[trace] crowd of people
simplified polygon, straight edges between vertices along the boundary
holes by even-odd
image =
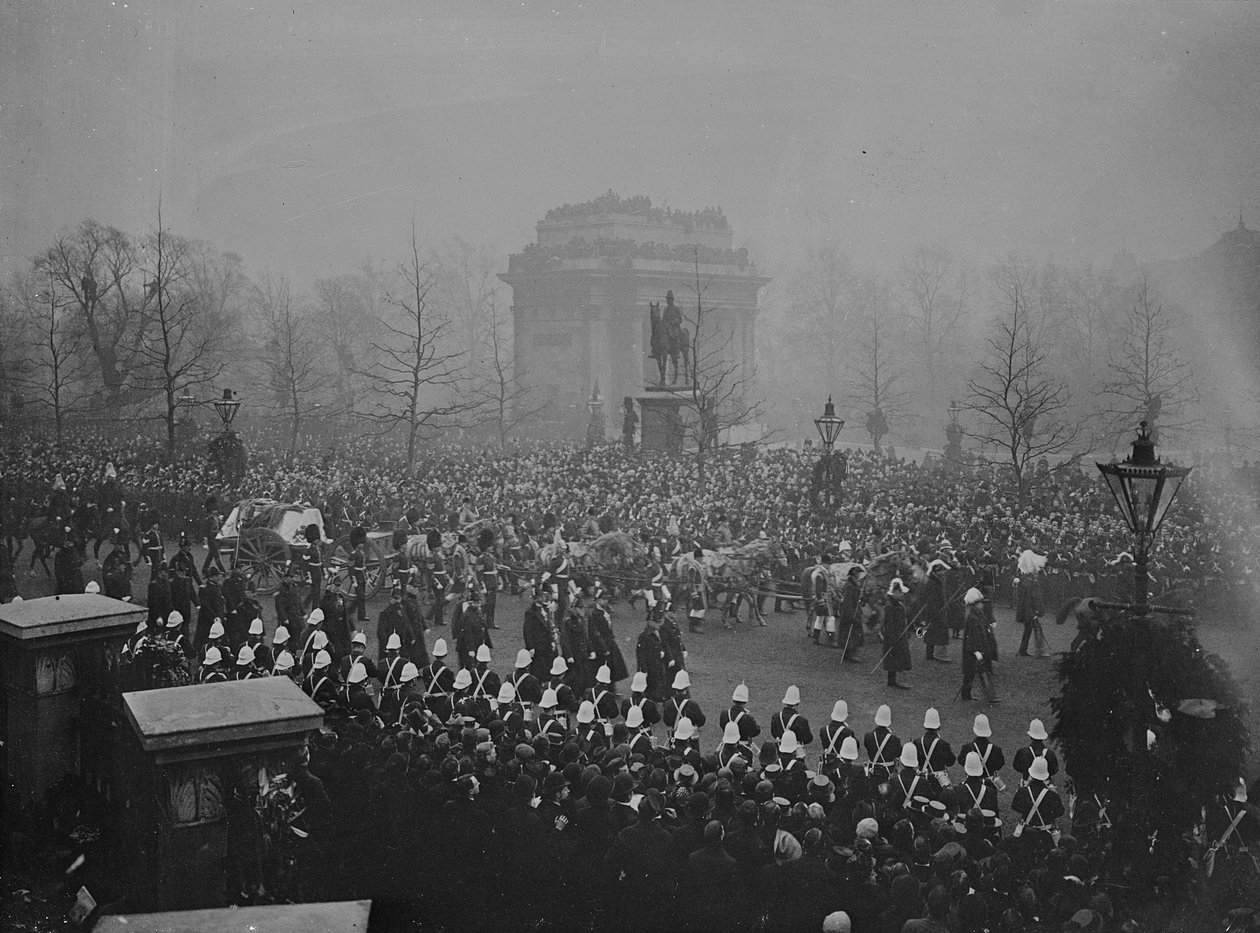
[[[151,442],[88,434],[63,443],[34,442],[10,445],[0,456],[7,494],[3,503],[7,535],[43,513],[58,475],[75,503],[96,503],[108,463],[115,465],[121,510],[132,528],[145,529],[154,518],[168,537],[184,532],[203,539],[203,501],[212,494],[228,507],[239,498],[262,496],[319,506],[333,535],[376,520],[394,521],[409,509],[420,515],[422,524],[447,529],[457,503],[466,497],[482,517],[516,516],[524,531],[538,533],[553,523],[573,539],[592,508],[604,527],[622,528],[644,538],[666,537],[672,528],[707,544],[722,523],[739,539],[767,534],[803,560],[847,537],[866,556],[899,549],[925,550],[948,538],[964,564],[997,566],[999,588],[1015,574],[1014,559],[1026,544],[1046,556],[1048,577],[1094,580],[1101,572],[1123,577],[1131,566],[1131,542],[1099,480],[1079,472],[1060,472],[1035,485],[1022,504],[1003,484],[1000,469],[960,475],[869,452],[849,453],[843,500],[833,516],[821,517],[808,500],[810,454],[788,449],[710,457],[701,470],[692,458],[641,458],[615,445],[590,448],[556,444],[492,451],[436,446],[410,469],[397,448],[372,438],[341,439],[329,446],[310,445],[294,459],[281,451],[253,448],[249,471],[239,483],[226,487],[203,460],[168,461]],[[1193,473],[1162,528],[1150,567],[1157,591],[1184,585],[1195,590],[1253,588],[1260,565],[1255,498],[1201,469]]]

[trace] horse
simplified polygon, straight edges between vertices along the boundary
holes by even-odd
[[[651,327],[650,351],[649,356],[657,362],[660,385],[673,385],[678,384],[681,358],[683,380],[691,379],[691,332],[677,320],[662,318],[659,302],[652,302],[649,307]],[[672,365],[672,379],[666,383],[666,369],[667,359]]]

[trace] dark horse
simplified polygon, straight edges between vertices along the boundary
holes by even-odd
[[[649,356],[657,362],[660,385],[673,385],[679,382],[680,357],[684,381],[691,378],[691,333],[681,322],[681,313],[672,302],[672,291],[668,296],[669,302],[663,318],[659,302],[650,303],[651,349]],[[672,362],[672,378],[666,383],[666,360]]]

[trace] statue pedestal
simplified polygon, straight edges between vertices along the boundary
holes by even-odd
[[[270,773],[284,772],[311,732],[320,729],[324,711],[287,678],[275,677],[245,681],[186,686],[123,694],[124,711],[134,730],[132,749],[136,835],[131,860],[133,889],[143,905],[166,910],[224,906],[229,845],[249,841],[232,838],[233,813],[253,810],[251,792],[257,792],[260,769]],[[250,832],[253,820],[243,818],[240,832]]]
[[[641,413],[640,434],[640,448],[645,451],[679,452],[683,449],[685,437],[685,426],[682,415],[682,401],[667,389],[654,390],[649,388],[648,393],[637,398]]]
[[[143,607],[96,594],[69,594],[0,605],[0,676],[4,688],[3,746],[0,750],[9,779],[4,791],[4,807],[11,820],[28,807],[41,801],[46,791],[67,775],[81,773],[98,788],[112,773],[113,742],[99,728],[111,703],[117,703],[118,659],[122,647],[148,611]]]

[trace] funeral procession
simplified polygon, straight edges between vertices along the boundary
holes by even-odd
[[[809,931],[828,933],[1260,933],[1260,512],[1260,10],[1251,4],[1016,5],[655,3],[439,4],[50,3],[31,0],[0,9],[0,932]]]

